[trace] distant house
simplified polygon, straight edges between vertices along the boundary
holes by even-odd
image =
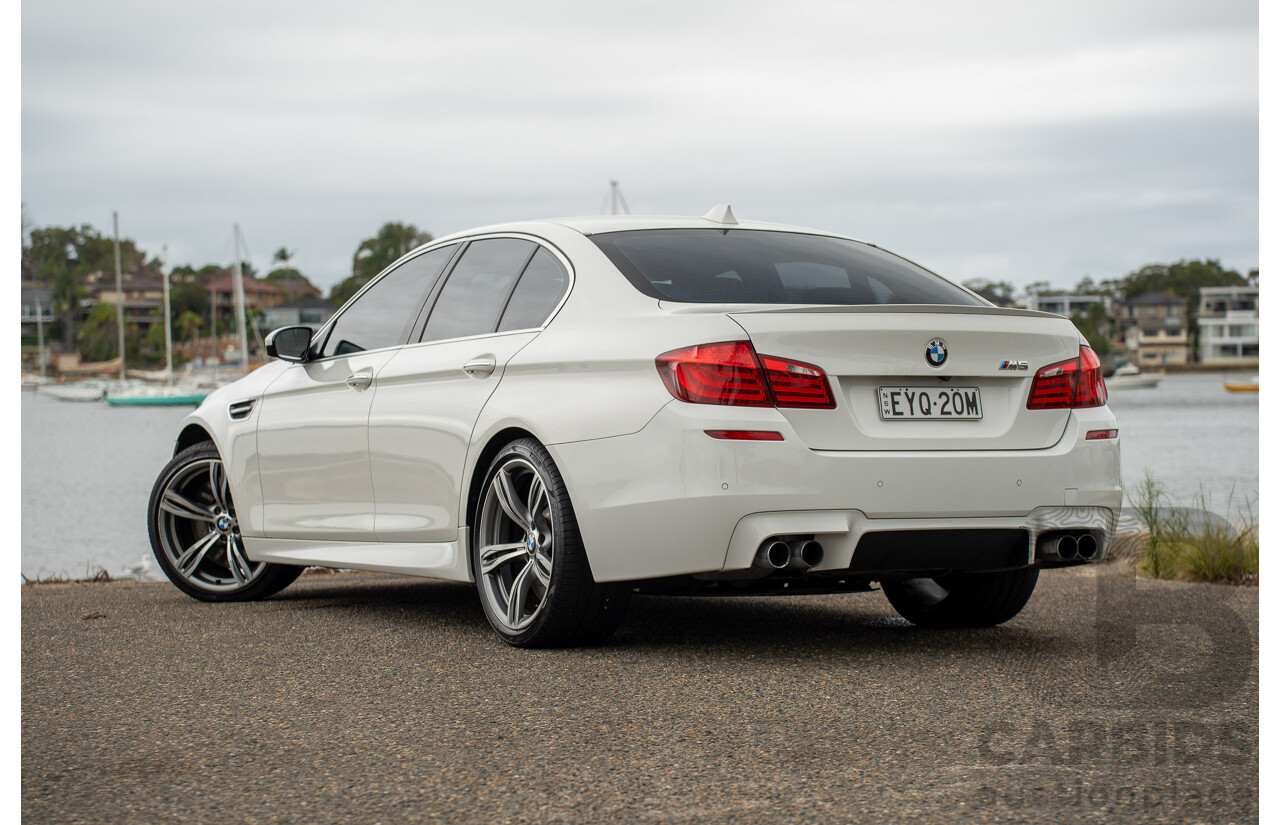
[[[121,288],[124,298],[123,304],[126,324],[135,324],[141,327],[147,327],[156,320],[155,311],[161,307],[163,302],[163,282],[159,279],[131,275],[122,280]],[[114,279],[99,278],[89,286],[90,294],[95,301],[116,305],[119,300],[119,294],[116,289]]]
[[[1259,361],[1259,288],[1255,286],[1238,287],[1201,287],[1200,292],[1200,305],[1197,320],[1199,331],[1199,351],[1201,363],[1228,365],[1256,365]]]
[[[1124,333],[1125,347],[1139,366],[1188,363],[1190,352],[1185,299],[1168,293],[1146,292],[1128,301],[1121,308],[1120,318]]]
[[[32,287],[22,287],[21,292],[21,334],[25,336],[37,334],[38,321],[42,320],[45,325],[53,323],[57,320],[53,312],[51,289]]]
[[[1027,308],[1038,311],[1060,315],[1070,318],[1075,315],[1087,315],[1090,306],[1094,304],[1102,304],[1107,314],[1111,314],[1112,304],[1110,296],[1100,295],[1031,295],[1026,300]]]
[[[269,330],[289,326],[309,326],[317,330],[337,311],[338,306],[314,296],[308,296],[265,310],[265,327]]]
[[[285,293],[280,288],[268,283],[261,282],[245,274],[243,281],[246,311],[266,311],[285,302]],[[208,287],[216,314],[220,324],[230,321],[235,313],[234,277],[231,272],[209,283]]]

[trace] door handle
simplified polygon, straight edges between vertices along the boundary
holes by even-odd
[[[486,356],[476,357],[464,364],[462,368],[465,373],[471,377],[479,379],[485,378],[492,374],[496,368],[496,359],[492,356]]]
[[[362,392],[370,386],[373,380],[373,376],[371,372],[358,372],[349,376],[346,380],[346,384],[353,389]]]

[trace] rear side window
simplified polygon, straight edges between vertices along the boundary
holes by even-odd
[[[592,235],[591,239],[641,293],[667,301],[699,303],[834,304],[847,305],[908,304],[984,305],[982,301],[954,284],[902,258],[869,245],[836,238],[796,233],[750,230],[687,229],[681,230],[646,230]]]
[[[568,273],[552,253],[545,248],[540,248],[528,264],[504,312],[497,331],[528,329],[541,326],[561,299],[568,284]]]
[[[452,271],[432,309],[421,340],[425,342],[493,333],[514,284],[538,245],[530,241],[501,238],[476,241],[469,245]]]
[[[404,344],[420,308],[445,266],[458,249],[456,244],[418,255],[385,274],[350,304],[334,322],[320,357],[346,354]]]

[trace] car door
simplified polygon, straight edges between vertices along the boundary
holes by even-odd
[[[533,338],[569,287],[569,273],[564,263],[547,248],[519,238],[488,238],[471,242],[448,277],[430,311],[420,343],[405,346],[382,370],[370,417],[370,453],[372,477],[377,500],[376,532],[379,541],[445,542],[457,539],[460,490],[472,432],[482,408],[498,384],[508,360]]]
[[[369,410],[376,393],[379,373],[406,341],[424,301],[458,247],[451,245],[411,257],[375,280],[341,312],[313,348],[314,356],[306,362],[291,365],[268,389],[261,402],[257,434],[265,535],[270,538],[375,541],[373,488],[369,470],[368,435]]]

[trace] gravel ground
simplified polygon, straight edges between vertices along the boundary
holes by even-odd
[[[165,583],[51,584],[22,588],[22,812],[26,822],[603,822],[1244,822],[1257,820],[1258,764],[1257,589],[1152,582],[1051,570],[1022,614],[1002,628],[976,631],[923,631],[897,619],[880,593],[779,598],[712,599],[636,597],[623,629],[604,648],[521,652],[494,637],[469,586],[368,574],[307,575],[274,599],[249,605],[196,603]]]

